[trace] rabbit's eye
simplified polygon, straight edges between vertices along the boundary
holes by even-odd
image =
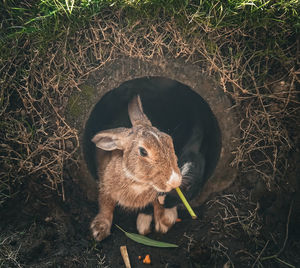
[[[146,157],[148,154],[145,148],[141,147],[137,148],[139,149],[139,154],[144,157]]]

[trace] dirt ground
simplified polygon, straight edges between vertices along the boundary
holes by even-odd
[[[183,220],[177,223],[166,235],[151,233],[149,237],[158,240],[177,244],[180,247],[173,249],[164,249],[145,246],[134,242],[129,239],[113,225],[111,236],[98,244],[94,241],[89,230],[89,224],[97,212],[97,204],[92,203],[87,200],[78,186],[68,175],[65,179],[65,201],[43,186],[31,185],[26,185],[19,195],[5,206],[1,211],[0,229],[1,233],[0,248],[0,267],[125,267],[118,248],[123,245],[127,246],[132,267],[265,267],[300,267],[300,234],[299,230],[300,218],[300,199],[298,193],[269,192],[262,183],[257,183],[257,179],[254,174],[241,174],[236,182],[227,190],[212,197],[202,206],[195,209],[198,219],[192,220],[186,210],[181,208],[178,216]],[[114,222],[129,232],[137,232],[135,225],[136,213],[117,209],[115,213]],[[297,185],[297,165],[299,159],[295,158],[288,175],[291,184]],[[144,256],[149,253],[152,261],[150,266],[142,263],[138,256]]]

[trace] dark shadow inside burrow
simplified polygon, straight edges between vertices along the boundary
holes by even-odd
[[[205,181],[211,176],[217,164],[219,158],[221,147],[221,135],[218,123],[209,106],[203,98],[189,87],[177,81],[161,77],[145,77],[124,82],[118,87],[106,93],[94,107],[86,123],[83,139],[83,154],[89,170],[93,177],[97,178],[95,155],[96,146],[91,142],[92,137],[101,130],[120,127],[131,127],[127,109],[128,103],[134,95],[140,94],[144,111],[154,126],[172,136],[176,153],[179,157],[182,149],[191,136],[196,125],[203,131],[203,138],[201,150],[205,157],[205,168],[203,177]],[[213,90],[208,88],[207,90]]]

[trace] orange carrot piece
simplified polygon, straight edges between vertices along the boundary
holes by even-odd
[[[178,218],[174,221],[177,222],[181,222],[183,220],[179,218]]]
[[[151,264],[151,261],[150,256],[151,255],[147,254],[144,259],[143,262],[145,264]]]

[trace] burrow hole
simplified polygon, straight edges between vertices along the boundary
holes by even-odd
[[[140,94],[144,111],[154,126],[172,136],[176,154],[180,157],[181,151],[191,136],[195,127],[198,126],[199,130],[203,132],[203,138],[201,148],[205,158],[204,180],[211,176],[217,164],[219,158],[221,147],[221,135],[217,120],[207,102],[197,93],[188,86],[177,81],[161,77],[145,77],[127,81],[105,94],[95,106],[92,111],[86,123],[83,140],[83,151],[85,160],[90,171],[93,177],[97,178],[95,155],[95,146],[91,141],[92,137],[101,130],[120,127],[131,127],[127,109],[128,103],[134,95]],[[207,90],[213,90],[208,88]]]

